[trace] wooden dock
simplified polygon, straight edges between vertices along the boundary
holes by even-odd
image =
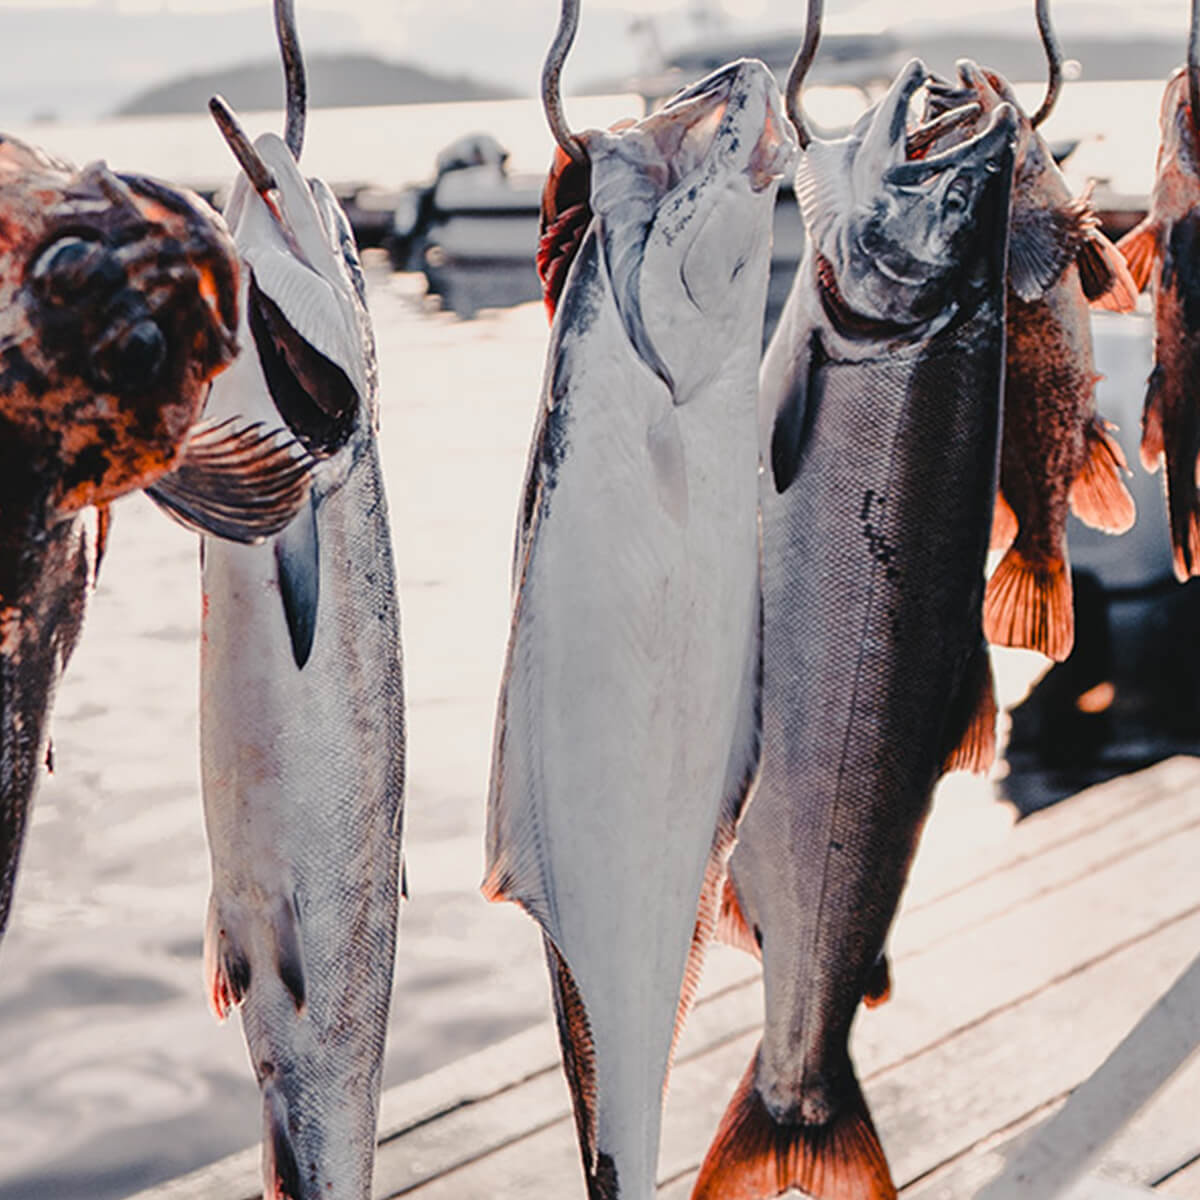
[[[963,1200],[975,1195],[1030,1133],[1054,1113],[1200,951],[1200,758],[1174,758],[1140,773],[1110,780],[1020,823],[968,854],[940,805],[931,822],[892,940],[893,996],[886,1006],[860,1014],[853,1037],[853,1054],[897,1183],[910,1200]],[[554,1033],[548,1023],[384,1095],[375,1196],[444,1200],[555,1200],[585,1194]],[[702,994],[682,1039],[665,1115],[660,1168],[660,1200],[686,1200],[700,1160],[757,1042],[763,1011],[756,963],[746,956],[719,949],[710,958]],[[1200,1200],[1200,1055],[1195,1055],[1108,1149],[1096,1173],[1071,1195],[1071,1200],[1112,1200],[1152,1193]],[[137,1200],[245,1200],[259,1196],[258,1147],[140,1195]]]

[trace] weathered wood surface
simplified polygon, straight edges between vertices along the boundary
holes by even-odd
[[[962,1200],[975,1194],[1094,1071],[1200,951],[1200,760],[1180,758],[1091,789],[964,853],[951,813],[934,813],[892,941],[894,998],[857,1022],[853,1053],[898,1183],[910,1200]],[[531,1200],[583,1196],[582,1180],[553,1031],[547,1024],[385,1095],[375,1196],[411,1196],[424,1200]],[[681,1042],[665,1116],[660,1174],[662,1200],[686,1200],[700,1160],[757,1041],[762,1015],[757,963],[730,951],[711,955],[702,996]],[[1071,1200],[1118,1200],[1155,1187],[1164,1195],[1200,1198],[1200,1062],[1194,1057],[1111,1145],[1091,1177],[1070,1194]],[[140,1195],[139,1200],[248,1200],[258,1194],[257,1149]]]

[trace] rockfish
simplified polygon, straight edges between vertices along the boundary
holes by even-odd
[[[980,614],[997,464],[1004,354],[1004,278],[1016,117],[1010,105],[997,106],[981,133],[956,148],[915,161],[905,159],[905,113],[926,72],[914,60],[844,139],[811,142],[795,178],[809,244],[761,370],[763,577],[762,771],[739,827],[726,896],[725,932],[761,950],[765,980],[765,1033],[702,1166],[693,1197],[753,1200],[797,1188],[821,1200],[875,1200],[896,1194],[849,1056],[848,1036],[861,999],[887,993],[885,942],[939,775],[946,769],[986,766],[993,756],[995,704]]]
[[[1003,102],[1019,114],[1008,269],[1007,346],[1000,481],[992,546],[1007,551],[989,581],[984,602],[984,632],[992,644],[1033,649],[1061,662],[1073,646],[1074,616],[1066,537],[1068,507],[1090,526],[1115,534],[1128,530],[1135,518],[1134,504],[1120,476],[1126,465],[1122,450],[1095,412],[1094,393],[1099,377],[1094,368],[1089,301],[1120,312],[1134,307],[1137,290],[1120,254],[1102,233],[1086,197],[1074,200],[1048,148],[1003,78],[964,59],[958,65],[961,87],[932,87],[929,113],[936,118],[958,104],[979,103],[982,123]],[[970,126],[934,145],[943,150],[973,132]]]
[[[240,174],[225,211],[242,260],[242,338],[249,349],[214,387],[206,410],[211,417],[283,421],[316,461],[309,503],[283,532],[256,548],[205,540],[202,559],[201,739],[204,809],[212,863],[212,888],[205,939],[206,986],[219,1018],[237,1004],[264,1108],[263,1170],[266,1195],[279,1200],[368,1200],[397,925],[405,746],[399,619],[387,509],[377,445],[377,374],[361,269],[348,222],[329,189],[319,179],[305,182],[287,145],[266,133],[255,144],[274,179],[265,199]]]
[[[1149,472],[1165,462],[1164,483],[1177,577],[1182,581],[1200,573],[1200,355],[1200,158],[1189,100],[1186,68],[1179,68],[1168,82],[1160,110],[1160,143],[1148,217],[1118,242],[1139,289],[1152,282],[1155,308],[1155,365],[1149,378],[1144,408],[1141,460]]]
[[[0,933],[7,922],[22,838],[38,770],[48,753],[48,718],[59,678],[75,646],[103,547],[110,501],[178,469],[200,493],[222,492],[230,534],[253,537],[263,518],[291,515],[303,498],[303,466],[270,438],[231,428],[191,433],[211,379],[235,354],[237,268],[234,248],[220,220],[197,196],[139,176],[115,174],[100,162],[78,170],[14,139],[0,137]]]
[[[740,61],[717,71],[624,132],[581,134],[590,163],[589,222],[558,302],[518,528],[512,626],[497,715],[489,809],[486,896],[521,904],[542,928],[589,1197],[646,1200],[654,1194],[663,1090],[677,1025],[694,992],[737,816],[757,761],[760,604],[758,582],[756,384],[777,181],[795,151],[772,75],[757,61]]]

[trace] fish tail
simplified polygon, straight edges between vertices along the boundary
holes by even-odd
[[[1124,256],[1134,283],[1139,291],[1143,290],[1150,280],[1155,259],[1158,253],[1159,235],[1157,227],[1147,218],[1127,233],[1117,242],[1116,247]]]
[[[1046,562],[1035,561],[1023,551],[1018,540],[1007,552],[988,582],[983,605],[983,625],[985,637],[993,645],[1033,649],[1056,661],[1064,661],[1073,646],[1073,608],[1070,575],[1061,551]]]
[[[1104,422],[1094,417],[1085,430],[1087,457],[1070,491],[1069,502],[1073,513],[1087,525],[1106,533],[1120,534],[1132,527],[1136,516],[1134,502],[1121,476],[1129,470],[1123,452]]]
[[[783,1123],[774,1120],[755,1084],[758,1056],[757,1052],[732,1099],[701,1167],[690,1200],[768,1200],[796,1189],[817,1200],[894,1200],[897,1195],[883,1151],[857,1082],[839,1112],[825,1124]]]

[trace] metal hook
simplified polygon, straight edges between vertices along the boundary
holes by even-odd
[[[305,134],[307,99],[306,75],[296,27],[293,0],[274,0],[274,14],[277,37],[283,62],[286,86],[286,115],[284,140],[296,161],[300,158]]]
[[[582,165],[588,160],[580,141],[572,134],[563,114],[560,87],[561,72],[578,27],[580,0],[562,0],[559,24],[544,64],[541,84],[543,107],[552,133],[556,141],[575,163]]]
[[[802,101],[802,87],[816,54],[820,38],[820,25],[823,9],[823,0],[809,0],[804,39],[791,66],[785,90],[787,114],[795,129],[801,149],[807,149],[811,141],[811,135],[804,117]]]
[[[1188,95],[1193,129],[1200,149],[1200,0],[1192,0],[1190,27],[1187,55]]]
[[[236,159],[259,195],[264,197],[277,186],[273,173],[258,153],[233,111],[223,97],[216,95],[209,100],[209,110]]]
[[[1036,15],[1039,31],[1048,62],[1049,75],[1046,95],[1037,111],[1031,118],[1031,124],[1035,129],[1048,117],[1054,108],[1061,91],[1062,81],[1062,53],[1051,24],[1049,10],[1049,0],[1036,0]]]

